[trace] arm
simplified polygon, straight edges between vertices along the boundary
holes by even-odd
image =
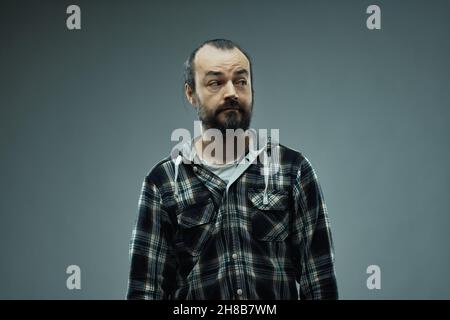
[[[294,211],[293,238],[294,260],[299,271],[300,299],[338,299],[338,294],[334,266],[334,249],[328,217],[327,210],[323,197],[322,191],[316,174],[308,159],[303,157],[293,188],[295,210]]]
[[[167,212],[163,209],[161,197],[159,190],[150,180],[148,175],[143,183],[138,208],[138,217],[132,235],[130,243],[130,255],[131,265],[128,284],[127,299],[170,299],[175,287],[175,276],[176,266],[172,239],[173,235],[173,226]]]

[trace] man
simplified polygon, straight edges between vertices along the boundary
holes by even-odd
[[[300,153],[268,139],[257,139],[248,133],[253,106],[252,71],[250,57],[232,41],[218,39],[205,42],[192,53],[185,65],[185,93],[188,100],[197,110],[203,133],[190,143],[185,144],[155,166],[145,178],[139,202],[139,211],[130,246],[131,267],[127,295],[129,299],[338,299],[334,267],[334,250],[326,208],[316,173],[308,160]],[[244,144],[243,149],[236,146],[238,140]],[[213,152],[204,152],[214,143]],[[278,154],[276,162],[272,159],[274,154]]]

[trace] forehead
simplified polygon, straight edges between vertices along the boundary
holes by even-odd
[[[225,73],[229,72],[233,72],[234,70],[244,68],[250,72],[250,64],[248,60],[244,54],[237,48],[229,49],[219,49],[209,45],[206,45],[199,49],[195,57],[194,62],[196,74],[199,76],[203,76],[209,71],[220,71]]]

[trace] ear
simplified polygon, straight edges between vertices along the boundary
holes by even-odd
[[[184,86],[185,94],[185,95],[188,101],[195,107],[197,106],[197,102],[195,96],[195,94],[191,87],[186,82]]]

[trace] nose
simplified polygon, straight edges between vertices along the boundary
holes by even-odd
[[[224,97],[225,101],[227,99],[231,99],[236,100],[238,99],[238,95],[237,94],[236,89],[232,81],[230,81],[232,80],[228,81],[225,87]]]

